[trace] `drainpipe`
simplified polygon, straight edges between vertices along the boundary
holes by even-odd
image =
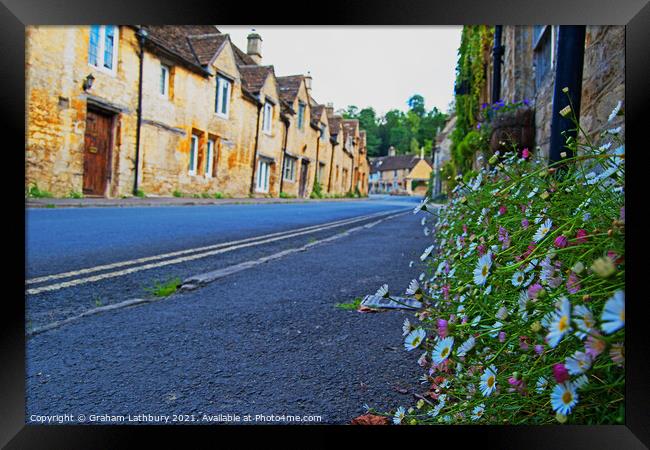
[[[260,99],[257,106],[257,111],[256,130],[255,139],[254,152],[252,160],[252,173],[250,189],[250,194],[254,195],[255,191],[255,179],[257,162],[258,148],[259,135],[260,121],[260,115],[262,107],[262,103]]]
[[[320,165],[319,156],[319,150],[320,144],[319,146],[320,141],[320,137],[319,135],[316,139],[316,157],[315,170],[314,181],[314,185],[319,182],[318,177],[318,173]]]
[[[331,182],[333,167],[334,155],[337,143],[333,143],[332,146],[332,151],[330,164],[330,168],[328,180],[328,186],[327,190],[329,194],[331,191]]]
[[[287,119],[287,121],[283,121],[283,122],[285,126],[285,131],[283,147],[282,160],[281,166],[280,183],[280,188],[279,193],[283,192],[284,169],[284,167],[286,159],[286,155],[288,136],[288,134],[290,123]]]
[[[351,170],[350,175],[351,179],[350,190],[348,191],[352,192],[353,191],[354,179],[354,143],[353,145],[351,159]]]
[[[493,66],[492,89],[492,103],[495,103],[502,99],[500,97],[501,79],[501,61],[504,50],[503,46],[501,45],[502,35],[502,25],[495,26],[493,54]]]
[[[148,34],[146,30],[139,28],[136,34],[139,44],[139,70],[138,93],[137,120],[136,130],[135,159],[134,181],[133,188],[133,195],[136,196],[138,192],[139,164],[140,154],[140,139],[142,115],[142,97],[143,75],[144,44]]]
[[[571,103],[571,108],[578,121],[580,117],[581,96],[586,26],[560,26],[559,28],[553,102],[549,159],[550,164],[563,160],[560,153],[565,152],[567,158],[573,156],[572,151],[565,147],[566,140],[569,136],[575,139],[577,132],[573,123],[568,117],[561,117],[560,111]],[[568,88],[568,93],[563,92],[563,88]]]

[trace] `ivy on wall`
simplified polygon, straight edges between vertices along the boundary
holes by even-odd
[[[482,25],[476,26],[464,26],[462,31],[456,71],[456,81],[455,110],[457,118],[456,125],[451,135],[451,159],[443,169],[443,176],[450,177],[450,188],[454,183],[454,177],[459,174],[465,174],[471,170],[474,155],[482,148],[481,141],[477,132],[477,118],[479,114],[481,93],[485,86],[486,80],[487,61],[493,41],[494,27]]]

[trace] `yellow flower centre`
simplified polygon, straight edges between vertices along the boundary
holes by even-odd
[[[442,350],[441,355],[441,357],[444,358],[448,355],[449,351],[449,349],[450,348],[446,347]]]
[[[417,336],[413,339],[412,344],[414,347],[418,346],[418,345],[420,342],[420,337]]]
[[[564,404],[570,404],[573,398],[573,396],[571,392],[567,391],[565,391],[562,396],[562,400]]]
[[[484,265],[482,269],[482,276],[487,276],[488,272],[489,269],[487,265]]]
[[[565,314],[565,316],[562,316],[559,322],[558,327],[559,331],[561,332],[565,332],[568,328],[568,318]]]
[[[489,388],[493,387],[493,386],[495,382],[495,378],[494,376],[490,376],[487,381],[487,385]]]
[[[587,328],[593,328],[595,324],[595,322],[588,316],[590,315],[584,315],[583,318],[584,323]]]

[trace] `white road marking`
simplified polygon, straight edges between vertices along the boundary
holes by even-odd
[[[104,273],[92,276],[79,278],[63,282],[27,289],[26,293],[32,295],[43,292],[52,291],[111,278],[122,276],[137,272],[199,259],[239,249],[277,241],[325,230],[358,222],[379,216],[391,214],[395,211],[389,211],[315,226],[289,231],[274,233],[268,235],[245,239],[228,243],[216,244],[211,246],[176,252],[129,261],[105,265],[104,269],[94,268],[82,269],[75,272],[68,272],[67,277],[106,269],[106,266],[118,267],[135,264],[139,261],[146,260],[150,261],[181,254],[200,252],[192,255],[151,263],[116,271]],[[58,278],[63,278],[63,274],[58,274]],[[215,250],[203,251],[211,248]],[[33,285],[35,280],[30,280]],[[225,248],[218,248],[227,245]]]
[[[396,217],[408,214],[411,211],[406,211],[384,217],[378,220],[362,225],[354,227],[329,237],[308,243],[302,246],[281,251],[271,255],[237,264],[211,272],[190,277],[186,279],[183,283],[197,282],[202,285],[231,274],[236,273],[266,262],[281,258],[289,254],[307,250],[312,247],[324,243],[331,242],[363,229],[369,229],[382,222]],[[26,335],[29,337],[60,327],[85,317],[112,310],[121,309],[155,301],[158,300],[153,298],[145,298],[143,299],[133,299],[113,304],[90,309],[78,315],[62,320],[53,322],[27,332]]]
[[[233,241],[219,243],[210,245],[145,257],[86,268],[57,274],[53,274],[34,278],[26,280],[26,284],[35,284],[63,278],[68,278],[89,273],[100,271],[162,259],[186,254],[215,249],[252,241],[281,235],[292,232],[303,231],[314,229],[327,225],[342,224],[358,219],[364,218],[369,218],[385,213],[381,212],[373,214],[344,219],[328,223],[313,225],[312,226],[272,233],[265,235],[260,235]]]

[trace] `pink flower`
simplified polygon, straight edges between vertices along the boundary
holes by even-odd
[[[553,374],[557,382],[558,383],[562,383],[570,379],[570,376],[567,369],[566,368],[563,363],[558,363],[553,366]]]
[[[578,229],[576,233],[576,240],[575,238],[576,243],[586,243],[588,240],[586,236],[588,235],[587,231],[584,229]]]
[[[605,350],[606,344],[604,340],[600,339],[600,333],[596,330],[591,330],[589,334],[585,343],[586,354],[590,356],[593,360]]]
[[[527,229],[529,225],[529,223],[528,219],[525,218],[521,220],[521,225],[523,229]]]
[[[522,152],[522,158],[524,159],[528,159],[530,155],[529,149],[528,148],[524,148]]]
[[[537,298],[537,296],[542,289],[543,291],[543,288],[541,284],[537,283],[535,283],[528,288],[528,294],[529,298],[533,299]]]
[[[498,335],[498,338],[501,343],[505,342],[506,337],[506,333],[504,331],[500,331]]]
[[[482,244],[477,247],[477,250],[480,256],[483,256],[485,254],[486,250],[484,245]]]
[[[574,294],[578,292],[581,288],[580,281],[577,274],[575,272],[571,271],[567,280],[566,285],[567,289],[569,293]]]
[[[521,336],[519,337],[520,345],[520,349],[524,351],[526,351],[529,349],[528,338],[527,336]]]
[[[621,207],[620,214],[620,220],[623,222],[625,222],[625,207]]]
[[[514,392],[517,391],[522,394],[525,394],[525,385],[522,379],[517,379],[513,376],[512,376],[508,378],[508,382],[512,387],[513,385],[514,389],[509,389],[510,392]]]
[[[564,248],[568,246],[568,240],[565,236],[561,235],[555,238],[554,243],[555,247],[560,248]]]
[[[463,224],[463,230],[466,234],[468,230],[468,229],[466,224]]]
[[[438,333],[441,338],[443,338],[447,337],[448,333],[448,321],[443,319],[438,319],[437,322],[438,329]]]
[[[543,353],[544,349],[544,347],[540,344],[538,344],[534,346],[535,353],[538,355],[541,355]]]
[[[499,208],[498,213],[499,215],[503,215],[507,212],[507,208],[503,205],[502,204]]]
[[[449,296],[449,289],[450,289],[449,285],[443,285],[441,289],[443,293],[444,299],[447,300],[448,300]]]

